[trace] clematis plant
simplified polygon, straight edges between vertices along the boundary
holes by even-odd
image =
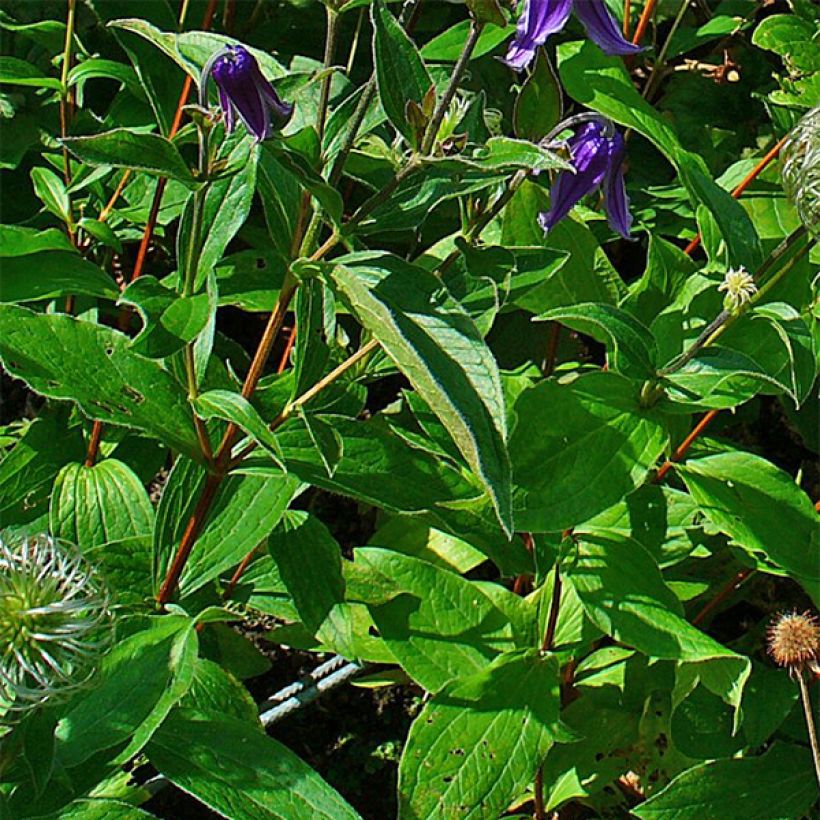
[[[583,114],[565,121],[554,129],[554,134],[576,125],[581,125],[567,143],[574,172],[562,171],[558,175],[550,193],[550,210],[539,215],[539,223],[545,231],[549,231],[585,196],[602,186],[608,221],[613,230],[629,239],[632,221],[623,175],[623,161],[625,157],[625,146],[623,138],[612,121],[598,115]]]
[[[215,57],[210,70],[218,89],[219,101],[229,133],[233,131],[237,115],[258,142],[270,137],[274,130],[278,130],[285,126],[293,113],[293,105],[282,101],[271,84],[264,76],[256,60],[250,52],[241,45],[229,46]]]
[[[638,53],[643,49],[624,38],[617,23],[608,10],[603,0],[525,0],[518,22],[516,34],[504,59],[505,64],[519,71],[527,67],[534,58],[538,48],[543,45],[551,35],[561,31],[566,24],[573,9],[590,37],[608,56],[623,56]]]

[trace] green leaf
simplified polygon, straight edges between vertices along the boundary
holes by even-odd
[[[288,207],[286,202],[281,199],[281,194],[275,189],[283,167],[306,190],[314,197],[334,224],[341,225],[344,208],[344,203],[338,191],[327,183],[321,176],[308,162],[303,155],[281,140],[269,140],[263,143],[260,166],[260,190],[263,200],[268,200],[268,207],[279,208]],[[265,159],[266,154],[274,156],[281,168],[271,167],[270,161]],[[285,221],[295,224],[293,220],[298,216],[298,211],[285,215]],[[292,251],[285,247],[284,251],[290,259]]]
[[[635,385],[617,373],[598,372],[583,375],[568,384],[546,380],[522,392],[514,407],[515,425],[510,438],[509,452],[513,467],[516,530],[540,532],[559,531],[579,524],[613,505],[642,482],[663,452],[668,439],[660,414],[638,406]]]
[[[750,673],[749,659],[727,649],[684,619],[681,605],[674,593],[668,588],[654,559],[634,540],[614,535],[588,535],[580,536],[576,552],[563,573],[578,594],[586,614],[597,627],[618,641],[633,647],[651,657],[694,663],[705,685],[734,707],[739,706],[745,682]]]
[[[122,254],[122,243],[115,233],[106,222],[86,217],[82,217],[77,224],[78,229],[85,231],[88,235],[102,244],[112,249],[118,253]]]
[[[31,177],[35,193],[43,203],[46,209],[67,224],[71,224],[71,204],[64,181],[51,169],[42,167],[36,167],[31,170]]]
[[[96,135],[81,137],[65,138],[61,141],[78,159],[91,165],[134,169],[153,175],[177,180],[190,187],[194,187],[198,184],[175,145],[164,137],[155,134],[134,132],[124,128],[120,128]]]
[[[437,692],[450,680],[484,669],[499,652],[514,648],[511,626],[507,618],[482,591],[480,587],[455,573],[404,554],[377,548],[357,548],[352,569],[348,564],[348,599],[366,602],[380,635],[410,677],[429,691]]]
[[[73,247],[65,233],[55,228],[40,230],[13,225],[0,225],[0,258],[6,258],[22,256],[38,253],[42,251],[74,251]]]
[[[56,730],[58,761],[67,768],[77,766],[100,752],[107,751],[115,764],[124,763],[140,750],[190,686],[197,654],[197,636],[191,620],[177,615],[147,618],[143,628],[118,643],[104,659],[94,688],[82,692],[71,701]]]
[[[60,80],[52,77],[44,76],[38,68],[25,60],[3,55],[0,59],[0,84],[4,84],[54,89],[58,91],[62,88]]]
[[[584,333],[607,345],[610,355],[610,368],[633,379],[650,379],[655,377],[657,368],[657,346],[649,329],[639,321],[623,310],[607,304],[583,303],[555,309],[536,317],[535,321],[556,320],[579,332]]]
[[[143,327],[130,344],[133,352],[152,359],[160,359],[168,357],[196,338],[208,322],[210,311],[209,298],[206,293],[186,297],[167,287],[151,276],[143,275],[130,283],[120,297],[120,302],[133,306],[143,320]]]
[[[452,298],[436,277],[389,254],[365,252],[338,258],[331,274],[331,280],[362,324],[381,344],[448,431],[469,465],[480,478],[492,501],[500,522],[508,533],[512,530],[510,470],[506,446],[505,406],[496,364],[480,333],[468,315]]]
[[[754,226],[743,208],[729,193],[714,182],[703,159],[682,147],[676,134],[660,114],[640,96],[620,58],[607,57],[591,42],[578,41],[564,44],[559,48],[559,71],[567,93],[578,102],[637,132],[652,142],[675,167],[694,205],[703,204],[714,217],[728,250],[729,264],[755,270],[762,258],[760,243]]]
[[[67,407],[63,413],[44,413],[30,424],[15,446],[0,462],[0,519],[5,527],[16,521],[29,510],[36,510],[49,499],[53,480],[63,466],[73,461],[80,461],[85,456],[85,445],[79,425],[68,429],[66,424]]]
[[[458,678],[433,697],[414,721],[401,759],[399,775],[399,817],[416,820],[462,816],[495,817],[502,815],[516,797],[523,793],[532,781],[552,742],[560,707],[558,665],[553,657],[529,650],[501,655],[489,668]]]
[[[791,395],[791,385],[773,377],[757,362],[745,353],[718,345],[713,345],[700,351],[680,369],[664,376],[663,381],[667,388],[667,397],[678,405],[690,410],[694,408],[717,409],[734,407],[762,392],[771,393],[786,392]]]
[[[820,530],[813,504],[791,476],[759,456],[741,452],[725,452],[690,461],[676,467],[704,515],[717,527],[728,534],[736,544],[753,555],[761,555],[802,583],[810,594],[816,594],[820,577],[820,565],[817,560],[820,549]]]
[[[292,597],[300,618],[309,631],[325,645],[347,658],[355,659],[357,655],[348,606],[344,602],[345,583],[342,574],[341,548],[323,524],[316,518],[302,511],[289,511],[268,539],[268,549],[277,565],[280,575]]]
[[[233,423],[247,433],[269,453],[276,463],[281,465],[283,457],[275,434],[269,430],[268,426],[251,403],[240,394],[226,390],[211,390],[198,396],[193,402],[198,415],[204,419],[216,418]]]
[[[421,55],[426,61],[443,62],[455,62],[461,53],[467,38],[470,26],[470,20],[463,20],[435,37],[424,45],[421,50]],[[515,27],[510,25],[504,26],[498,26],[488,23],[483,29],[471,57],[474,60],[488,53],[510,37],[515,32]]]
[[[98,297],[116,301],[119,296],[119,290],[110,275],[93,263],[88,261],[75,252],[51,250],[3,259],[0,269],[0,302],[17,303],[55,298],[72,294]]]
[[[548,193],[541,187],[531,182],[525,182],[505,208],[501,216],[502,226],[501,243],[506,246],[545,247],[568,255],[566,262],[556,270],[551,271],[542,284],[519,301],[520,306],[533,313],[540,313],[551,308],[583,302],[598,302],[616,304],[625,292],[623,283],[589,228],[571,216],[560,221],[545,237],[538,223],[538,214],[548,208]]]
[[[239,137],[226,141],[217,157],[217,161],[224,161],[233,173],[210,182],[206,190],[203,206],[201,235],[203,239],[194,286],[195,292],[201,288],[210,272],[222,258],[226,248],[245,222],[249,213],[256,188],[257,165],[260,149],[249,140]]]
[[[145,820],[145,818],[155,818],[155,816],[137,807],[119,800],[91,798],[84,798],[73,801],[63,809],[56,813],[49,816],[48,820]]]
[[[212,55],[228,46],[237,45],[236,38],[197,30],[184,32],[171,31],[167,32],[162,31],[143,19],[133,18],[112,20],[109,26],[136,34],[151,43],[180,67],[194,80],[198,82],[203,68]],[[285,74],[283,67],[265,50],[246,45],[246,49],[252,54],[262,69],[265,76],[277,78]]]
[[[287,818],[325,818],[329,820],[353,820],[360,816],[320,776],[282,744],[258,731],[256,726],[227,716],[181,710],[172,714],[155,735],[146,751],[150,762],[176,785],[230,820],[275,820]],[[218,766],[214,756],[218,749]]]
[[[52,534],[75,544],[84,552],[91,548],[126,539],[149,536],[153,530],[154,512],[146,490],[139,479],[127,465],[110,457],[89,467],[79,463],[69,464],[62,469],[55,482],[51,500],[50,527]]]
[[[466,0],[466,4],[471,14],[479,24],[493,24],[499,26],[505,26],[507,21],[502,9],[497,0]]]
[[[286,477],[278,471],[272,474],[256,475],[232,474],[222,481],[216,493],[204,528],[197,541],[180,579],[180,594],[184,597],[193,593],[228,569],[236,565],[266,537],[280,519],[300,485],[296,479]],[[179,460],[170,476],[158,509],[154,540],[157,567],[156,583],[161,581],[204,486],[205,471],[187,460]]]
[[[111,329],[64,315],[42,315],[13,305],[0,305],[0,359],[9,373],[27,382],[35,391],[52,398],[76,401],[90,418],[143,430],[196,459],[202,458],[186,394],[172,376],[158,364],[131,352],[128,337]],[[52,356],[55,349],[60,351],[60,357]]]
[[[412,146],[416,142],[416,134],[407,119],[406,104],[411,101],[421,105],[425,95],[433,86],[433,82],[415,45],[388,10],[383,0],[375,0],[371,8],[371,18],[374,29],[373,57],[379,94],[387,118]]]
[[[712,761],[695,766],[679,775],[665,788],[631,811],[642,820],[696,820],[707,817],[719,817],[723,820],[778,820],[807,816],[817,796],[809,750],[803,747],[777,743],[762,756]]]
[[[556,74],[547,57],[546,49],[538,49],[534,67],[521,88],[516,99],[513,117],[515,133],[519,138],[536,142],[542,140],[557,124],[561,117],[563,105],[560,86]]]

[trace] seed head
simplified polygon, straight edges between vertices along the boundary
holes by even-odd
[[[750,301],[752,297],[757,291],[757,287],[752,276],[741,266],[737,269],[729,269],[725,275],[724,279],[718,287],[718,291],[725,291],[724,306],[727,310],[736,310],[744,304]]]
[[[783,151],[782,179],[785,191],[796,207],[799,217],[809,231],[816,235],[820,234],[820,105],[807,113],[794,128]]]
[[[809,612],[802,613],[792,612],[781,614],[773,621],[768,630],[768,651],[777,664],[789,668],[793,671],[800,669],[805,664],[817,659],[820,654],[820,622]]]
[[[109,645],[112,634],[112,623],[107,592],[86,560],[70,545],[45,534],[20,537],[0,533],[0,722],[6,716],[33,708],[47,699],[53,699],[84,683],[93,672],[97,662]]]

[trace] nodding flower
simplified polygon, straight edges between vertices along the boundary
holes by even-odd
[[[538,48],[546,42],[550,35],[557,33],[564,28],[573,9],[586,30],[589,37],[609,56],[621,56],[639,53],[643,49],[625,39],[603,0],[525,0],[518,22],[516,34],[504,59],[507,65],[519,71],[527,67],[534,58]]]
[[[237,116],[258,142],[270,137],[275,130],[279,130],[285,126],[293,113],[294,106],[281,100],[271,84],[264,76],[256,60],[248,50],[239,44],[225,47],[206,67],[204,81],[209,71],[216,84],[220,104],[228,131],[233,132]]]
[[[585,196],[598,188],[603,187],[604,203],[610,227],[625,238],[629,238],[632,222],[623,174],[623,161],[625,157],[625,144],[622,136],[611,121],[601,116],[592,114],[583,114],[565,121],[554,129],[555,134],[581,123],[575,133],[566,143],[574,172],[560,171],[551,189],[549,211],[539,215],[539,223],[545,231],[549,231]]]
[[[91,567],[75,548],[46,534],[20,537],[0,533],[0,723],[43,702],[60,696],[84,683],[93,672],[100,657],[110,644],[112,633],[112,621],[107,592]]]

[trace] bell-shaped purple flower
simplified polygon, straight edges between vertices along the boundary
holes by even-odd
[[[293,105],[281,100],[268,80],[264,77],[255,58],[242,45],[234,45],[226,48],[213,62],[211,73],[217,86],[219,99],[228,131],[233,131],[237,115],[258,142],[265,139],[287,123],[293,112]]]
[[[564,27],[573,9],[586,30],[589,37],[608,55],[624,56],[640,52],[642,48],[625,39],[603,0],[525,0],[518,22],[516,34],[504,60],[510,67],[520,71],[530,64],[537,51],[547,40],[549,36],[558,32]]]
[[[585,122],[567,142],[570,154],[570,162],[576,172],[564,171],[559,173],[550,193],[550,210],[539,215],[539,224],[547,232],[562,219],[583,197],[599,188],[603,187],[604,203],[610,227],[625,238],[629,238],[632,222],[624,180],[622,167],[625,156],[625,146],[623,138],[612,122],[602,117],[596,117]]]

